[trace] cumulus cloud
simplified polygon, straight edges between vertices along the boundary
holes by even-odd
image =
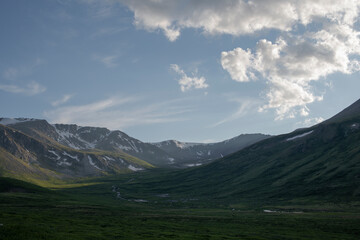
[[[303,116],[308,116],[308,110],[306,105],[315,101],[321,101],[323,97],[315,94],[312,89],[311,82],[316,81],[330,74],[337,72],[349,74],[360,70],[360,63],[358,59],[360,52],[360,32],[354,30],[351,26],[337,22],[326,22],[321,30],[317,31],[309,31],[300,36],[296,35],[288,34],[280,38],[274,43],[265,39],[263,39],[258,42],[254,51],[238,48],[221,54],[221,62],[222,66],[230,75],[233,80],[242,82],[256,80],[256,73],[268,80],[269,89],[266,95],[269,103],[260,108],[260,111],[273,108],[276,109],[277,119],[292,118],[299,114]]]
[[[9,84],[0,84],[0,90],[1,90],[12,93],[18,93],[28,95],[30,96],[38,94],[43,92],[46,91],[46,87],[43,86],[36,82],[30,82],[25,86],[21,86]]]
[[[69,101],[72,97],[72,95],[68,94],[67,94],[62,97],[62,98],[52,102],[51,105],[55,107],[63,104]]]
[[[244,50],[240,48],[235,48],[234,50],[226,52],[225,51],[221,53],[221,63],[223,68],[228,71],[232,79],[236,81],[243,82],[247,82],[253,79],[256,79],[254,72],[251,70],[253,69],[252,65],[254,61],[254,57],[252,54],[250,49]]]
[[[190,77],[176,64],[171,64],[170,67],[173,71],[180,75],[180,78],[178,82],[180,86],[182,92],[184,92],[193,88],[197,89],[206,88],[208,87],[208,84],[205,83],[206,79],[203,77],[197,78],[199,77]]]
[[[162,103],[149,105],[143,102],[137,106],[136,103],[142,100],[134,97],[118,98],[120,97],[110,97],[95,102],[81,105],[65,106],[60,107],[44,112],[44,116],[52,122],[55,123],[67,123],[65,124],[75,123],[84,126],[99,126],[106,127],[110,129],[122,129],[131,126],[169,122],[181,121],[185,119],[180,116],[187,112],[191,111],[191,109],[176,103],[176,101],[169,101]]]
[[[176,0],[153,0],[149,1],[137,0],[119,0],[123,3],[134,13],[134,24],[139,27],[151,31],[160,29],[170,41],[175,41],[180,35],[182,29],[189,28],[195,28],[200,29],[207,34],[228,34],[233,35],[250,34],[263,29],[277,29],[283,31],[290,31],[293,25],[297,23],[306,24],[310,23],[316,18],[326,16],[330,18],[338,18],[339,13],[343,13],[342,20],[348,23],[353,22],[357,15],[357,9],[359,5],[358,0],[347,0],[343,1],[331,0],[286,0],[275,0],[271,1],[263,0],[255,0],[251,1],[239,0],[229,0],[225,1],[211,0],[190,0],[185,2]]]
[[[226,1],[210,0],[190,0],[185,2],[174,0],[153,0],[149,1],[135,0],[119,0],[124,4],[134,13],[134,23],[137,27],[150,31],[160,30],[171,41],[178,39],[183,29],[189,28],[200,29],[204,34],[213,35],[228,34],[234,36],[256,33],[260,35],[262,30],[271,29],[278,30],[279,37],[275,42],[265,39],[258,41],[256,49],[247,49],[237,48],[221,53],[221,65],[230,75],[233,80],[240,82],[247,82],[261,78],[266,80],[268,84],[268,89],[265,95],[268,101],[260,110],[275,109],[277,114],[276,119],[291,118],[297,115],[307,116],[309,112],[307,105],[315,101],[321,101],[323,96],[315,91],[312,83],[336,72],[350,74],[360,69],[360,64],[357,59],[360,53],[359,33],[354,26],[359,23],[360,2],[356,0],[346,0],[342,1],[332,0],[276,0],[272,1],[262,0],[230,0]],[[184,83],[191,82],[180,68],[178,73],[184,76]],[[189,85],[183,83],[182,90],[185,91]]]

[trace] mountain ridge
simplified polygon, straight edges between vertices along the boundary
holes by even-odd
[[[0,170],[2,176],[10,176],[19,178],[38,179],[60,179],[77,178],[89,176],[100,176],[109,174],[113,174],[121,172],[129,172],[142,170],[154,167],[148,163],[129,155],[125,153],[120,153],[89,151],[82,151],[74,149],[58,144],[54,144],[42,142],[15,129],[0,124]]]
[[[242,199],[296,199],[307,198],[336,199],[340,201],[352,199],[360,199],[360,108],[357,108],[359,101],[345,109],[342,114],[314,126],[275,136],[264,139],[233,153],[204,165],[192,168],[166,172],[158,171],[137,175],[137,180],[128,184],[123,183],[125,188],[143,189],[151,194],[155,192],[169,194],[198,197],[202,199],[223,200],[231,202],[238,202]],[[27,135],[24,141],[35,141],[34,145],[41,144],[36,149],[45,149],[47,153],[39,156],[47,156],[52,166],[59,164],[65,166],[67,161],[63,159],[67,155],[76,156],[71,152],[63,153],[62,151],[70,148],[57,143],[61,146],[55,144],[40,142],[34,138],[27,139]],[[15,141],[7,147],[8,151],[4,153],[5,148],[1,148],[1,167],[0,171],[4,172],[4,165],[10,164],[5,158],[10,154],[17,154],[15,150],[19,148],[18,154],[29,158],[24,162],[33,168],[35,164],[29,164],[34,150],[25,148],[21,145],[21,136],[19,142]],[[81,152],[85,150],[73,150],[84,153],[83,159],[94,171],[98,171],[94,164],[98,167],[103,167],[107,159],[102,152]],[[3,141],[13,134],[25,135],[18,130],[0,125],[1,129],[6,130],[7,134],[0,132],[0,146],[6,146]],[[202,146],[195,144],[181,144],[181,142],[173,142],[186,149]],[[52,141],[43,131],[39,136]],[[24,165],[21,158],[15,156],[15,160]],[[23,126],[27,123],[18,123],[10,126]],[[72,126],[66,126],[76,131],[82,130]],[[92,165],[88,156],[94,157]],[[135,171],[138,166],[133,166]],[[37,131],[34,127],[31,131]],[[88,129],[84,128],[85,134]],[[56,171],[51,173],[56,175]]]
[[[156,143],[151,143],[153,144],[176,158],[181,163],[186,166],[199,166],[207,163],[213,160],[222,158],[225,156],[240,150],[254,143],[262,140],[271,137],[270,135],[260,134],[243,134],[220,142],[210,143],[200,143],[182,142],[175,140],[169,140]]]
[[[243,134],[234,138],[217,143],[186,143],[174,140],[170,140],[157,143],[146,143],[134,138],[119,130],[111,130],[101,127],[85,127],[74,124],[50,124],[45,120],[40,119],[20,118],[11,119],[7,118],[0,118],[0,124],[4,123],[41,141],[53,144],[59,144],[79,150],[92,150],[96,149],[113,152],[124,152],[138,158],[148,162],[153,165],[160,167],[182,168],[202,165],[236,151],[255,142],[263,139],[269,137],[268,135],[256,134]],[[177,147],[168,146],[174,143]]]
[[[164,189],[171,189],[170,186],[176,186],[171,193],[180,192],[188,193],[196,191],[197,195],[213,199],[227,199],[234,202],[244,199],[293,199],[310,198],[331,199],[341,201],[360,200],[360,110],[358,101],[341,111],[347,115],[338,114],[333,118],[311,127],[276,136],[260,141],[230,155],[201,167],[186,170],[164,179]]]

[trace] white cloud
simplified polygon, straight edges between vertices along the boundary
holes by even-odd
[[[241,82],[246,82],[254,80],[260,77],[267,80],[269,86],[266,95],[268,103],[261,107],[260,112],[269,109],[275,109],[277,114],[276,119],[292,118],[297,115],[306,116],[310,113],[306,105],[316,101],[321,101],[323,96],[316,93],[312,86],[312,81],[317,81],[335,72],[349,74],[360,70],[360,63],[357,59],[360,53],[359,31],[355,30],[355,23],[359,23],[360,0],[346,0],[342,1],[332,0],[254,0],[250,1],[242,0],[230,0],[226,1],[210,0],[190,0],[185,2],[174,0],[154,0],[150,1],[134,0],[121,0],[134,14],[134,24],[138,27],[150,31],[161,30],[170,41],[174,41],[179,37],[182,30],[188,28],[200,29],[204,33],[209,35],[222,34],[227,34],[235,36],[254,33],[261,34],[260,30],[271,29],[279,30],[279,38],[275,42],[264,39],[259,41],[255,49],[248,49],[236,48],[232,50],[221,52],[221,65],[230,75],[233,80]],[[194,80],[188,77],[179,67],[174,65],[173,69],[183,76],[182,91],[186,90]]]
[[[51,105],[55,107],[56,107],[65,103],[69,101],[73,96],[74,95],[67,94],[62,97],[62,98],[52,102]]]
[[[303,121],[299,122],[296,123],[297,126],[302,127],[309,127],[320,123],[324,121],[325,119],[321,117],[317,117],[313,118],[308,118]]]
[[[251,71],[253,62],[254,62],[254,57],[252,54],[250,49],[244,50],[240,48],[235,48],[234,50],[226,52],[225,51],[221,53],[221,63],[223,68],[228,71],[232,79],[236,81],[243,82],[247,82],[253,79],[256,79],[255,75],[253,71]]]
[[[206,79],[203,77],[197,78],[199,77],[192,76],[194,77],[190,77],[176,64],[171,64],[170,67],[173,71],[180,75],[180,79],[178,82],[182,91],[184,92],[193,88],[198,89],[207,88],[208,86],[209,85],[205,83]]]
[[[88,104],[81,105],[60,107],[49,111],[44,112],[44,116],[54,123],[67,123],[65,124],[75,123],[84,126],[99,126],[106,127],[110,129],[122,129],[131,126],[179,121],[185,120],[180,116],[192,109],[181,106],[176,106],[176,101],[167,101],[166,103],[152,104],[141,103],[139,106],[135,104],[141,100],[133,97],[122,98],[116,97],[111,97],[106,99],[105,99]]]
[[[283,31],[290,31],[294,24],[300,23],[305,25],[312,22],[315,18],[327,16],[332,19],[338,19],[340,13],[346,13],[341,16],[343,22],[351,23],[356,19],[360,3],[356,0],[346,0],[342,1],[332,0],[274,0],[270,1],[264,0],[254,0],[250,1],[240,0],[229,0],[225,1],[211,0],[190,0],[185,2],[176,0],[154,0],[150,1],[136,0],[119,0],[134,12],[134,24],[149,31],[160,29],[170,41],[175,41],[180,35],[181,30],[187,28],[195,28],[200,29],[207,34],[224,34],[237,35],[253,33],[265,29],[277,29]]]
[[[19,93],[31,96],[31,95],[35,95],[43,92],[46,91],[46,87],[43,86],[36,82],[31,82],[25,86],[12,85],[6,84],[0,84],[0,90],[1,90],[12,93]]]
[[[321,101],[323,97],[314,95],[310,82],[319,80],[333,73],[338,72],[345,74],[349,74],[360,70],[360,64],[357,58],[360,54],[360,32],[358,32],[348,25],[331,22],[326,22],[321,30],[313,32],[309,31],[300,36],[288,34],[279,39],[274,43],[264,39],[259,41],[254,52],[237,48],[231,51],[222,53],[221,58],[221,62],[224,69],[228,71],[233,80],[240,81],[248,81],[256,79],[255,73],[259,73],[263,78],[268,80],[269,89],[266,95],[269,103],[265,105],[259,110],[272,109],[276,109],[277,119],[292,118],[299,114],[303,116],[308,116],[308,110],[306,105],[315,101]]]

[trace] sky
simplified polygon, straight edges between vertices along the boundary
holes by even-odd
[[[334,115],[360,98],[360,0],[272,0],[147,0],[1,0],[0,8],[0,117],[23,117],[45,119],[52,123],[76,124],[82,126],[106,127],[112,130],[120,130],[143,141],[154,142],[171,139],[190,142],[216,142],[247,133],[281,134],[316,124]]]

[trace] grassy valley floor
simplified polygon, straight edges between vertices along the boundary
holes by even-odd
[[[51,191],[15,182],[12,187],[0,193],[0,239],[4,240],[9,239],[102,239],[275,239],[357,239],[360,235],[360,208],[356,204],[350,205],[323,204],[310,205],[282,204],[277,206],[269,203],[214,204],[198,199],[188,199],[162,194],[156,195],[152,194],[144,195],[141,190],[129,190],[121,189],[124,193],[117,194],[121,187],[113,187],[120,181],[124,183],[132,179],[130,175],[116,180],[108,180],[81,187],[61,186],[61,188]],[[136,196],[147,197],[146,199],[137,199]]]

